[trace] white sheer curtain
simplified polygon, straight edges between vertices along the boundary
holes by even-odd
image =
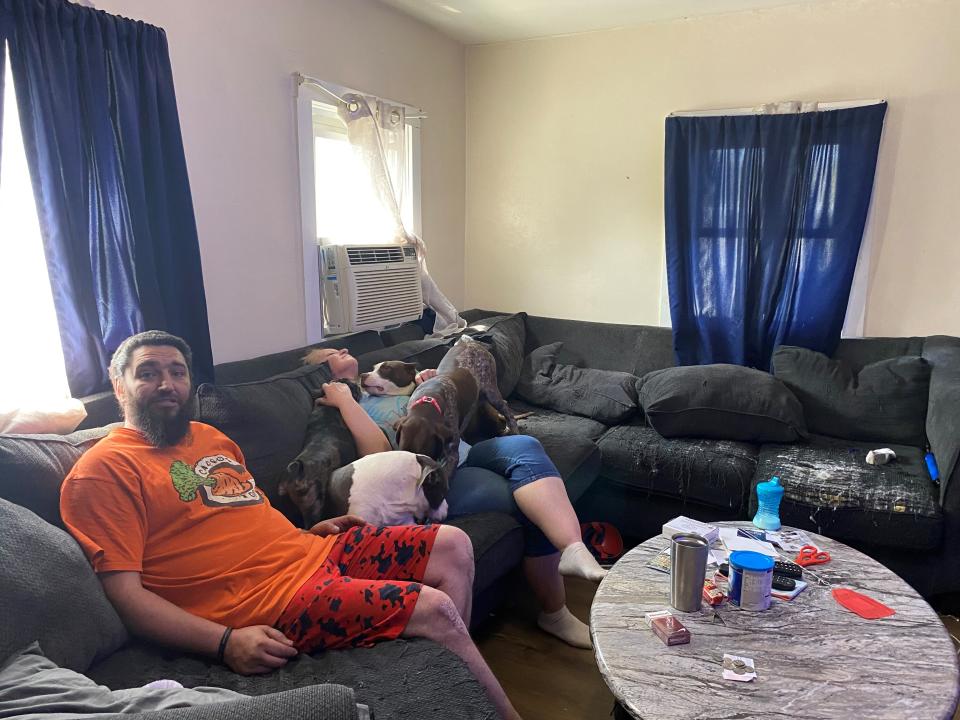
[[[451,334],[466,327],[466,323],[429,274],[427,267],[425,242],[405,226],[401,217],[402,194],[405,190],[406,165],[410,160],[406,149],[405,112],[403,107],[376,100],[376,113],[371,105],[370,99],[358,94],[351,93],[344,96],[338,111],[347,128],[348,141],[368,170],[376,198],[391,220],[384,242],[416,246],[420,269],[421,283],[424,303],[436,312],[434,335]]]

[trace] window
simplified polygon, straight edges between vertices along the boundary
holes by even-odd
[[[3,119],[0,155],[0,236],[0,299],[4,305],[0,317],[0,336],[6,340],[6,350],[0,354],[0,426],[4,425],[5,416],[19,409],[41,409],[70,396],[51,289],[23,142],[9,56],[7,56],[3,95]]]
[[[392,242],[394,223],[389,213],[378,199],[366,162],[348,140],[347,127],[338,114],[336,97],[357,91],[325,83],[326,92],[310,80],[298,84],[296,101],[299,156],[301,213],[307,343],[321,340],[320,274],[318,266],[318,244],[379,244]],[[407,116],[402,137],[384,148],[390,179],[396,193],[404,227],[409,232],[420,235],[420,119]],[[367,95],[374,112],[380,112],[381,103]],[[396,106],[402,103],[382,101]]]
[[[377,199],[366,167],[347,139],[347,130],[334,105],[314,100],[311,104],[313,139],[313,170],[315,186],[316,226],[316,241],[326,244],[372,244],[383,242],[382,237],[389,235],[393,222]],[[402,146],[385,148],[391,181],[398,194],[401,214],[406,229],[415,233],[413,209],[414,164],[407,159],[413,156],[414,128],[407,122]]]

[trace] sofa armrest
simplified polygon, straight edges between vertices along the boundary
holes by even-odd
[[[363,720],[370,717],[365,706],[358,706],[353,689],[342,685],[325,684],[299,688],[291,690],[226,702],[131,715],[109,715],[118,720],[134,717],[144,720],[260,720],[264,718],[283,718],[287,720]]]
[[[940,470],[940,496],[941,506],[945,505],[948,492],[952,495],[960,493],[960,419],[960,339],[946,336],[934,336],[927,339],[924,346],[923,356],[932,366],[929,393],[929,402],[926,423],[926,434]]]

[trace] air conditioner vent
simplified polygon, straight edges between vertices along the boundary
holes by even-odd
[[[388,326],[418,319],[422,315],[423,304],[421,278],[415,247],[397,245],[355,246],[322,247],[324,263],[327,267],[321,279],[324,323],[324,332],[328,334],[366,330],[379,330]]]
[[[362,247],[350,247],[347,251],[349,265],[356,265],[379,264],[393,262],[402,262],[404,258],[403,248],[399,246],[376,246]]]

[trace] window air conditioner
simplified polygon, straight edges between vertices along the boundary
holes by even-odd
[[[423,303],[419,268],[415,247],[396,245],[320,245],[318,254],[321,286],[323,334],[328,335],[367,330],[380,330],[388,326],[419,319],[422,315]]]

